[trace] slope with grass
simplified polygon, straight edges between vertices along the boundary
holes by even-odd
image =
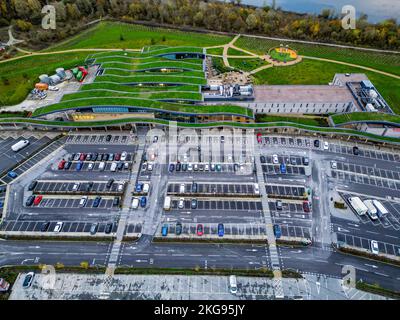
[[[68,40],[47,49],[51,51],[58,50],[80,48],[132,48],[141,49],[146,46],[157,46],[158,48],[176,46],[185,46],[187,45],[199,47],[222,45],[230,41],[231,37],[219,35],[179,31],[178,30],[150,27],[139,25],[116,22],[102,22],[97,25]]]

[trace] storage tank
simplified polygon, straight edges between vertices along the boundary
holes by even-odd
[[[54,75],[50,77],[50,84],[52,85],[56,85],[61,82],[61,78],[57,75]]]
[[[66,74],[64,68],[57,68],[56,70],[56,74],[62,79],[66,78]]]
[[[15,152],[19,151],[20,150],[29,145],[29,140],[22,140],[20,141],[15,144],[11,146],[11,149]]]
[[[41,83],[45,83],[50,84],[50,77],[48,75],[44,74],[40,75],[39,78]]]
[[[229,96],[232,97],[233,95],[234,88],[232,87],[230,87],[229,90]]]
[[[49,85],[46,83],[36,83],[35,86],[36,89],[41,90],[48,90]]]
[[[374,99],[378,97],[378,95],[376,91],[372,89],[370,90],[369,91],[369,96]]]

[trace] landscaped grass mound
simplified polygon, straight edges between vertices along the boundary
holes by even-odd
[[[274,60],[280,62],[288,62],[297,59],[298,55],[296,51],[288,47],[284,47],[280,46],[282,47],[276,47],[269,50],[268,55]]]

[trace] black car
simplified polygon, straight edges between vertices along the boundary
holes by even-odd
[[[107,143],[108,142],[111,141],[112,137],[111,135],[107,135],[106,138]]]
[[[46,232],[48,229],[50,225],[50,222],[46,222],[44,223],[43,223],[40,230],[42,231],[40,232]]]
[[[98,158],[98,153],[94,153],[92,157],[92,161],[96,161]]]
[[[304,166],[308,166],[309,165],[309,161],[308,157],[303,157],[302,160],[302,162]]]
[[[196,193],[198,189],[198,187],[197,183],[193,182],[192,184],[192,188],[191,189],[193,193]]]
[[[320,143],[319,140],[314,140],[314,147],[319,148]]]
[[[75,153],[72,153],[68,158],[69,161],[73,161],[74,157],[75,157]]]
[[[109,179],[106,185],[107,188],[111,188],[112,185],[114,181],[114,179],[110,178],[112,179]]]
[[[182,171],[187,171],[188,164],[187,166],[186,162],[185,164],[182,164]]]
[[[180,171],[181,169],[181,165],[182,164],[178,163],[176,165],[176,171]]]
[[[92,188],[94,184],[93,182],[88,182],[86,186],[86,191],[90,191]]]
[[[114,197],[113,201],[113,205],[114,207],[118,206],[120,202],[120,198],[118,197]]]
[[[260,156],[260,159],[261,163],[266,163],[266,159],[265,156]]]
[[[3,193],[7,192],[6,191],[6,186],[5,185],[1,185],[0,188],[0,194]]]
[[[103,159],[103,161],[108,161],[109,159],[109,155],[108,154],[104,154]]]
[[[237,172],[239,168],[239,166],[236,162],[233,167],[234,171]]]
[[[119,162],[117,165],[117,169],[121,171],[123,168],[124,163],[123,162]]]
[[[177,222],[176,227],[175,233],[176,235],[180,235],[182,232],[182,224],[179,222]]]
[[[36,196],[32,195],[28,197],[25,203],[26,206],[31,206],[33,203],[35,199],[35,197]]]
[[[97,158],[97,161],[102,161],[104,156],[104,154],[99,154]]]
[[[106,234],[110,234],[112,232],[113,224],[114,223],[107,223],[107,224],[105,228],[105,232]]]
[[[94,201],[92,206],[96,208],[99,206],[101,199],[101,197],[99,196],[97,196]]]
[[[359,155],[359,148],[356,146],[354,146],[353,149],[353,154],[355,155]]]
[[[34,190],[35,186],[36,188],[37,182],[38,181],[34,180],[29,184],[28,189],[30,191]]]
[[[70,161],[66,162],[64,166],[64,170],[67,170],[71,167],[72,163],[73,162]]]

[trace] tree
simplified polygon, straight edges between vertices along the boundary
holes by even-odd
[[[253,30],[257,28],[258,24],[258,20],[255,14],[249,14],[246,20],[247,27],[249,30]]]

